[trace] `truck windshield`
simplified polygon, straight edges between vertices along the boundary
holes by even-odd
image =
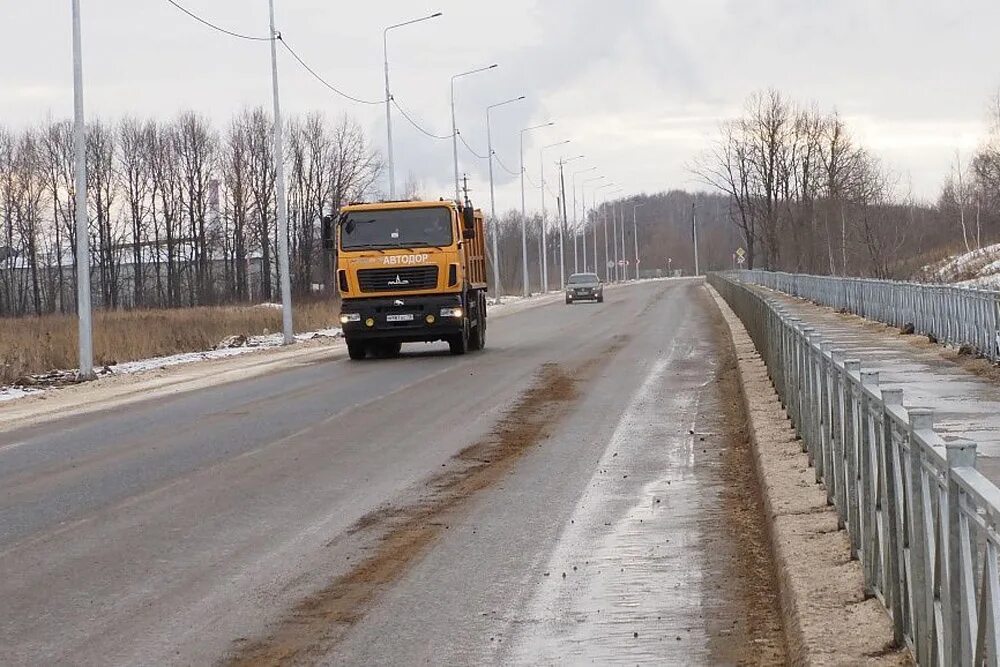
[[[341,237],[341,248],[346,250],[370,248],[401,248],[447,246],[451,245],[453,241],[452,220],[449,209],[440,207],[388,210],[351,211],[340,222]]]

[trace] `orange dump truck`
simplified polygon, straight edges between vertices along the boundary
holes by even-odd
[[[342,300],[340,320],[351,359],[363,359],[367,356],[389,357],[399,355],[402,343],[446,341],[453,355],[484,348],[486,335],[486,274],[484,225],[482,211],[450,200],[349,204],[337,216],[324,218],[322,232],[324,248],[337,250],[337,283]]]

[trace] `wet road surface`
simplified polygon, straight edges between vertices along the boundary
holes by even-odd
[[[302,365],[259,378],[0,435],[0,663],[5,664],[479,664],[711,664],[781,660],[781,629],[732,382],[731,356],[713,303],[697,281],[661,281],[608,290],[605,304],[547,305],[492,320],[487,352],[456,359],[431,346],[406,346],[401,359],[355,363],[340,359]]]

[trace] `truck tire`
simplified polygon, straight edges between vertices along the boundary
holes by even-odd
[[[362,342],[356,342],[348,341],[347,344],[349,358],[352,360],[365,360],[367,353],[367,346]]]
[[[482,349],[485,345],[485,319],[482,310],[477,310],[476,322],[470,334],[469,341],[469,351],[477,351]]]
[[[462,332],[453,336],[448,342],[449,344],[451,355],[462,355],[468,352],[470,335],[468,323],[467,320]]]

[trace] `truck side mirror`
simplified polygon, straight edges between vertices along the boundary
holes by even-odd
[[[475,217],[475,212],[474,208],[470,206],[465,206],[462,211],[463,227],[463,239],[474,239],[476,234]]]
[[[324,250],[333,250],[335,247],[334,222],[334,217],[330,215],[327,215],[322,217],[321,226],[321,230],[322,246]]]

